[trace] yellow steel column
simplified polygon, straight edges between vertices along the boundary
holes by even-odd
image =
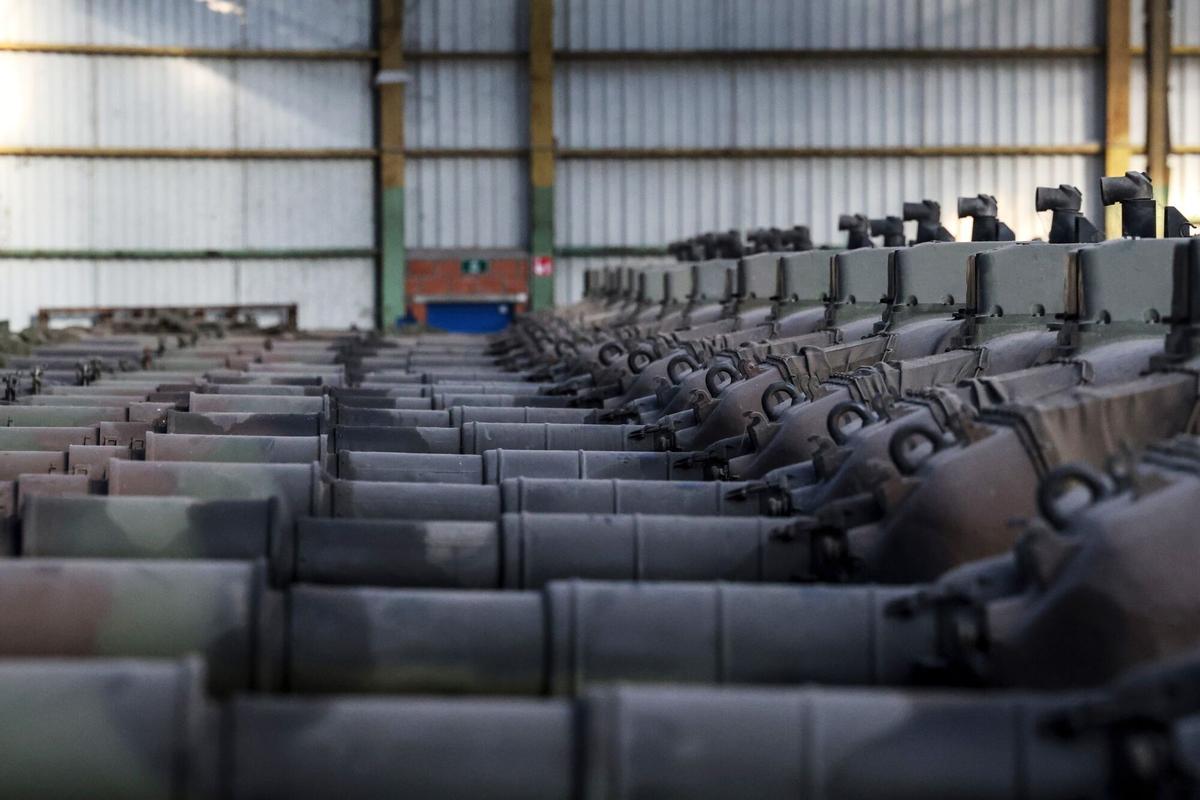
[[[1154,182],[1155,198],[1160,205],[1167,205],[1170,176],[1167,159],[1169,151],[1169,131],[1168,100],[1171,36],[1171,17],[1170,0],[1146,0],[1147,122],[1147,161],[1149,175]]]
[[[1104,150],[1104,175],[1110,176],[1123,175],[1129,168],[1130,155],[1129,126],[1131,53],[1130,46],[1130,0],[1107,0],[1105,60],[1106,115]],[[1120,238],[1122,229],[1119,206],[1112,206],[1105,210],[1105,233],[1110,238]]]

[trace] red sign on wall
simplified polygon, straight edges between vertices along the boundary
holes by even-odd
[[[536,277],[548,277],[553,275],[553,259],[549,256],[535,256],[532,260],[532,274]]]

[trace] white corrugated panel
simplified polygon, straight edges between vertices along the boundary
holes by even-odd
[[[243,216],[245,227],[245,247],[252,249],[301,248],[368,248],[373,246],[375,234],[373,183],[374,167],[371,161],[270,161],[243,163],[245,208]]]
[[[593,63],[563,62],[556,66],[554,107],[556,136],[561,147],[730,146],[734,128],[752,123],[739,118],[735,110],[733,74],[729,67],[701,62],[626,62]]]
[[[366,3],[343,0],[0,0],[0,39],[11,41],[83,44],[174,46],[223,48],[246,47],[258,49],[367,49],[370,45],[370,7]]]
[[[1200,44],[1200,0],[1173,0],[1173,43],[1179,45],[1195,45]],[[1141,7],[1141,0],[1134,0],[1133,5],[1137,7]],[[1133,13],[1137,14],[1139,9],[1135,8]]]
[[[246,60],[234,62],[236,138],[237,146],[244,148],[371,148],[374,140],[372,65],[364,62],[315,62]]]
[[[408,248],[526,248],[529,207],[527,161],[515,158],[423,158],[408,160],[405,193],[405,237]]]
[[[801,2],[790,0],[559,0],[555,18],[556,46],[567,50],[678,50],[716,48],[941,48],[1051,46],[1089,46],[1098,43],[1103,26],[1103,0],[836,0]]]
[[[91,8],[87,0],[0,0],[0,40],[11,41],[57,43],[89,43],[92,27]]]
[[[0,53],[0,96],[7,100],[0,122],[0,146],[56,147],[251,148],[369,148],[373,141],[371,66],[361,62],[320,62],[124,57],[18,53]]]
[[[81,159],[0,158],[0,249],[22,249],[49,247],[60,249],[87,249],[91,247],[95,217],[92,191],[94,170],[98,162]]]
[[[585,270],[590,269],[618,266],[639,268],[676,263],[673,258],[665,257],[626,257],[622,258],[606,257],[602,258],[590,257],[571,257],[555,259],[555,304],[564,305],[577,302],[583,297]]]
[[[750,147],[1080,144],[1099,141],[1103,132],[1103,92],[1098,62],[1088,59],[1022,62],[912,61],[812,63],[748,59],[731,63],[685,62],[564,63],[559,67],[556,85],[556,134],[563,147]]]
[[[1147,78],[1144,62],[1135,59],[1131,69],[1130,94],[1130,141],[1136,145],[1144,145],[1146,141],[1147,94],[1146,96]],[[1172,84],[1177,83],[1175,79],[1179,72],[1180,63],[1172,63]],[[1169,99],[1169,107],[1174,105],[1173,101],[1177,93],[1173,91]]]
[[[232,161],[98,159],[90,165],[91,235],[89,249],[187,249],[240,247],[243,240],[243,219],[242,164]],[[51,248],[58,246],[52,238],[12,246]],[[56,214],[52,205],[38,210],[52,220]],[[39,159],[35,167],[42,168],[56,159]],[[72,160],[82,168],[89,167],[85,160]]]
[[[1170,121],[1170,144],[1175,145],[1200,146],[1200,73],[1200,59],[1191,58],[1173,59],[1170,78],[1170,91],[1168,102]],[[1134,141],[1144,141],[1143,137]]]
[[[423,158],[408,160],[406,170],[406,241],[409,248],[525,248],[527,237],[528,217],[527,160],[515,158]],[[406,145],[416,148],[522,148],[529,142],[527,65],[523,61],[510,59],[485,60],[416,62],[410,67],[412,79],[406,91]],[[525,37],[509,38],[510,26],[524,19],[524,2],[419,2],[404,25],[410,48],[426,50],[473,50],[502,51],[524,46]]]
[[[0,286],[5,287],[0,293],[0,320],[8,320],[14,330],[28,327],[39,308],[51,306],[61,307],[94,305],[97,269],[104,266],[98,262],[47,260],[0,260]]]
[[[223,13],[213,8],[244,9],[245,0],[235,0],[228,6],[197,0],[74,0],[73,6],[84,6],[89,9],[90,21],[86,42],[92,44],[137,45],[168,45],[210,47],[235,47],[241,44],[244,33],[244,14]],[[39,0],[24,0],[36,6]]]
[[[370,249],[375,241],[374,163],[370,160],[261,161],[255,160],[0,158],[0,249],[107,250]],[[374,142],[372,64],[361,61],[290,61],[0,53],[0,146],[150,148],[343,149],[371,148]],[[301,323],[310,326],[369,322],[375,271],[370,259],[229,262],[214,259],[199,261],[2,261],[5,290],[0,315],[24,321],[41,306],[75,304],[301,302]],[[0,41],[260,49],[365,49],[371,46],[371,0],[0,0]]]
[[[94,137],[97,101],[91,86],[91,62],[88,56],[36,56],[26,53],[0,52],[0,140],[0,146],[25,146],[66,147],[92,143]],[[55,102],[47,102],[48,98],[55,98]]]
[[[224,160],[0,158],[0,249],[146,249],[371,248],[374,241],[374,205],[371,193],[372,165],[367,161],[239,161]]]
[[[72,82],[55,93],[56,102],[73,102],[76,96],[85,97],[94,94],[95,109],[91,124],[78,132],[77,146],[119,147],[202,147],[227,148],[236,146],[233,84],[235,67],[227,61],[114,57],[95,57],[80,61],[74,57],[20,54],[22,58],[42,63],[69,57],[82,68]]]
[[[1037,215],[1032,205],[1037,185],[1075,184],[1084,190],[1087,213],[1096,219],[1100,211],[1095,190],[1100,168],[1100,158],[1079,156],[1028,157],[882,158],[855,159],[665,160],[626,162],[575,160],[561,163],[555,211],[559,246],[657,245],[705,230],[808,224],[816,242],[837,242],[845,236],[835,230],[839,213],[865,213],[873,217],[899,213],[903,202],[931,198],[943,205],[943,223],[960,238],[969,237],[970,222],[953,219],[956,197],[985,192],[996,196],[1002,217],[1021,238],[1045,237],[1049,229],[1048,215]]]
[[[89,305],[109,306],[136,305],[197,305],[230,304],[235,302],[235,265],[229,260],[193,260],[179,261],[132,260],[128,261],[98,261],[94,278],[95,292]]]
[[[244,37],[246,46],[256,49],[345,49],[362,50],[370,47],[372,39],[372,20],[371,3],[360,0],[235,0],[244,10]]]
[[[410,69],[412,78],[405,92],[406,145],[410,147],[470,148],[475,147],[524,147],[528,141],[528,69],[526,63],[509,59],[488,60],[415,62]]]
[[[370,259],[252,260],[237,262],[236,302],[245,303],[296,302],[299,306],[299,325],[303,328],[346,328],[353,324],[362,327],[373,327],[374,283],[375,263]]]
[[[529,24],[527,0],[406,0],[405,4],[404,47],[406,51],[465,51],[515,52],[527,49]]]
[[[1200,220],[1200,155],[1174,155],[1169,158],[1169,165],[1171,176],[1169,203],[1176,206],[1189,219]]]

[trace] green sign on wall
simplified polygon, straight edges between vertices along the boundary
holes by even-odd
[[[461,273],[467,275],[480,275],[488,272],[489,262],[483,259],[466,259],[461,261]]]

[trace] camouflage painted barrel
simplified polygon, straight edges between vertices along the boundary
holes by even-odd
[[[220,435],[287,436],[299,436],[310,437],[319,435],[323,428],[323,419],[320,413],[210,412],[204,413],[168,411],[166,429],[168,433]]]
[[[494,366],[497,361],[492,357],[488,356],[464,354],[425,354],[415,350],[407,360],[409,368],[419,368],[427,366],[438,368],[446,366],[457,366],[483,368]]]
[[[419,395],[411,397],[359,398],[337,399],[339,405],[363,408],[387,408],[401,410],[432,410],[436,407],[432,397]]]
[[[5,756],[0,762],[0,796],[15,798],[186,798],[212,796],[217,789],[217,761],[211,713],[204,700],[204,670],[197,658],[180,661],[118,660],[24,660],[0,661],[0,740]]]
[[[467,422],[554,423],[581,423],[590,421],[595,414],[595,409],[474,406],[460,406],[430,411],[421,411],[365,408],[339,405],[337,412],[337,424],[361,427],[378,427],[401,426],[460,427]]]
[[[217,384],[204,385],[199,391],[207,393],[230,395],[285,396],[297,397],[319,395],[321,387],[249,384]]]
[[[330,453],[342,450],[414,453],[459,453],[461,438],[460,429],[447,427],[344,425],[339,424],[333,429],[328,446]],[[441,412],[397,412],[406,414],[415,413],[445,413]]]
[[[86,475],[92,480],[100,481],[107,480],[109,463],[114,459],[123,460],[133,459],[134,454],[132,448],[128,446],[78,445],[71,444],[67,451],[67,462],[69,473],[76,475]]]
[[[139,657],[172,658],[194,652],[202,654],[208,667],[209,687],[221,692],[274,685],[275,638],[279,633],[277,602],[266,589],[262,568],[251,564],[223,562],[134,561],[33,559],[0,561],[0,658],[56,657]]]
[[[29,746],[27,738],[0,771],[0,787],[13,796],[64,797],[81,796],[210,796],[215,764],[223,765],[222,783],[231,798],[287,797],[556,798],[655,798],[697,800],[745,796],[747,786],[762,800],[802,797],[1101,797],[1115,784],[1118,754],[1104,726],[1064,737],[1044,724],[1068,700],[1037,695],[795,689],[788,690],[627,687],[596,688],[578,702],[480,699],[239,697],[229,703],[225,727],[208,727],[194,671],[183,666],[122,662],[87,665],[39,662],[0,667],[0,695],[13,710],[12,729],[43,731],[55,747]],[[78,722],[68,712],[48,715],[45,707],[61,697],[75,698],[86,708],[102,695],[107,713],[90,725],[91,736],[68,736]],[[106,758],[115,720],[128,759]],[[216,763],[209,731],[221,733],[225,760]],[[334,754],[353,751],[355,770]],[[140,715],[135,702],[144,693],[147,706]]]
[[[44,394],[54,396],[71,396],[88,397],[98,395],[133,397],[144,397],[150,393],[158,390],[160,383],[156,381],[138,382],[112,382],[101,380],[91,385],[85,386],[70,386],[54,385],[44,387]]]
[[[34,496],[87,495],[93,488],[90,477],[85,474],[64,474],[56,473],[27,473],[20,475],[15,482],[15,494],[18,507]]]
[[[741,493],[746,484],[734,482],[583,480],[561,481],[557,480],[516,478],[507,480],[498,485],[470,485],[334,480],[330,488],[331,516],[440,520],[496,520],[504,513],[670,513],[687,516],[755,516],[763,513],[758,496]]]
[[[416,374],[423,382],[432,383],[444,381],[476,381],[483,382],[517,380],[528,380],[529,373],[511,371],[501,368],[432,366],[419,368],[411,373],[399,372],[367,372],[365,381],[398,382],[406,382],[407,377]]]
[[[458,427],[470,422],[548,423],[569,424],[590,422],[594,420],[596,409],[582,408],[543,408],[522,406],[508,407],[486,406],[456,406],[449,409],[451,426]]]
[[[80,407],[99,406],[118,407],[132,402],[145,400],[147,394],[129,395],[80,395],[62,396],[50,394],[37,395],[21,398],[19,402],[24,405],[37,406],[69,406]]]
[[[344,373],[344,369],[341,365],[331,364],[315,364],[296,361],[283,361],[270,363],[260,363],[252,362],[248,364],[245,371],[250,373],[269,374],[299,374],[341,377]]]
[[[527,407],[559,408],[575,405],[575,398],[553,395],[525,394],[484,394],[453,392],[436,392],[431,397],[434,408],[451,408],[455,406]]]
[[[336,392],[335,396],[342,401],[358,398],[374,397],[381,398],[425,397],[438,393],[491,394],[536,394],[552,385],[526,382],[481,382],[437,381],[427,384],[393,384],[385,382],[367,382],[359,383],[356,388]]]
[[[98,428],[99,444],[106,446],[120,445],[130,447],[135,450],[144,450],[146,435],[153,427],[150,423],[144,422],[101,422]]]
[[[904,684],[913,680],[920,663],[937,655],[939,630],[933,617],[891,614],[889,605],[902,591],[871,587],[838,588],[704,584],[642,584],[569,582],[551,583],[542,593],[297,586],[290,592],[288,679],[294,691],[415,692],[441,691],[528,694],[577,692],[590,681],[771,684]]]
[[[332,428],[327,439],[328,450],[332,453],[343,450],[386,452],[413,452],[409,448],[421,446],[420,442],[440,443],[437,449],[450,448],[453,442],[460,438],[460,434],[446,425],[423,425],[416,426],[371,426],[337,425]],[[425,414],[442,414],[441,419],[429,418],[420,421],[434,423],[448,423],[448,417],[442,412],[405,412]],[[439,430],[443,433],[432,433]],[[418,430],[422,433],[412,433]]]
[[[411,396],[399,397],[357,395],[351,396],[339,395],[332,397],[338,406],[346,407],[383,409],[420,410],[432,410],[432,402],[429,397],[417,394]]]
[[[27,557],[130,559],[243,559],[270,558],[272,562],[291,558],[289,536],[281,529],[276,500],[201,500],[189,497],[84,496],[76,497],[35,497],[22,504],[20,554]]]
[[[487,797],[493,800],[558,800],[574,796],[575,715],[568,703],[487,699],[305,698],[251,696],[235,699],[229,709],[230,797],[239,800],[254,798],[447,798]],[[346,752],[352,752],[353,769],[347,769]]]
[[[18,476],[26,474],[46,473],[67,474],[67,457],[65,452],[49,451],[0,451],[0,480],[16,480]]]
[[[437,522],[370,519],[301,519],[296,530],[294,581],[327,584],[494,589],[540,588],[551,581],[572,578],[615,580],[717,580],[751,582],[782,582],[804,578],[810,557],[807,541],[789,535],[788,521],[761,517],[711,519],[671,516],[550,514],[505,514],[500,522]]]
[[[324,437],[278,436],[237,436],[169,433],[161,434],[150,432],[146,436],[145,461],[199,461],[257,463],[307,463],[323,460],[325,454]]]
[[[124,421],[128,419],[126,406],[40,406],[0,405],[0,428],[7,427],[77,427],[94,426],[104,421]]]
[[[681,453],[544,450],[500,450],[486,450],[482,455],[425,454],[342,451],[338,453],[338,477],[350,480],[495,484],[505,479],[519,477],[567,479],[703,480],[704,470]]]
[[[193,412],[250,412],[310,414],[315,413],[326,413],[328,404],[327,398],[320,396],[270,396],[210,394],[192,392],[189,397],[189,410]]]
[[[205,462],[144,462],[115,460],[109,466],[108,491],[110,495],[155,496],[185,496],[208,500],[277,498],[280,518],[288,525],[299,515],[323,515],[327,505],[326,492],[316,464],[261,464]]]
[[[587,693],[582,723],[585,798],[711,800],[752,795],[757,800],[791,800],[795,798],[931,798],[1106,797],[1114,783],[1113,760],[1108,731],[1094,728],[1066,737],[1045,724],[1067,699],[1063,696],[833,689],[720,689],[628,686],[596,688]]]
[[[124,383],[135,383],[140,384],[151,382],[159,384],[171,382],[198,382],[199,378],[194,371],[173,371],[153,369],[144,371],[128,372],[117,372],[104,375],[103,383],[111,382]]]
[[[339,386],[344,383],[339,376],[330,374],[323,375],[304,372],[285,373],[273,372],[263,372],[255,374],[230,370],[228,371],[209,371],[205,376],[210,382],[246,385],[279,385],[312,387]]]
[[[158,425],[165,421],[166,415],[169,411],[178,409],[178,404],[171,401],[150,401],[146,402],[132,402],[127,405],[128,419],[132,422],[144,422],[154,425]]]
[[[655,449],[650,437],[640,438],[632,436],[641,426],[542,423],[502,423],[465,422],[462,426],[462,452],[479,454],[489,450],[501,449],[522,450],[580,450],[647,451]]]
[[[396,427],[396,433],[378,438],[378,444],[368,448],[380,452],[447,453],[479,454],[492,449],[534,450],[589,450],[652,451],[654,442],[650,437],[636,438],[629,436],[641,426],[634,426],[540,423],[468,422],[457,428]],[[377,427],[370,423],[378,409],[354,409],[368,414],[354,413],[353,419],[364,424],[352,425],[361,428]],[[340,439],[336,449],[348,449],[345,439]],[[345,421],[344,412],[340,419]]]

